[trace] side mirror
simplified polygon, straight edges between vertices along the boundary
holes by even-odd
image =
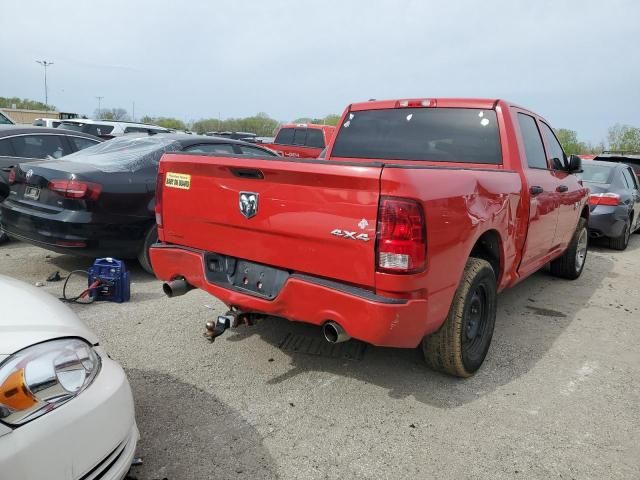
[[[0,202],[4,201],[9,195],[10,191],[10,187],[9,186],[2,177],[1,175],[0,178]]]
[[[572,154],[569,159],[568,172],[573,174],[577,173],[581,173],[583,171],[582,166],[582,160],[578,155]]]

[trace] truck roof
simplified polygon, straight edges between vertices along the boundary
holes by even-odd
[[[321,129],[323,130],[328,129],[332,129],[336,128],[335,126],[322,124],[304,123],[287,123],[282,125],[278,128],[304,128]]]
[[[417,102],[428,101],[430,104],[422,106],[440,107],[465,108],[493,109],[500,99],[466,98],[434,98],[424,97],[422,98],[399,99],[383,100],[372,100],[364,102],[360,102],[351,104],[350,109],[352,111],[395,108],[401,102]],[[517,106],[510,102],[506,102],[510,105]]]

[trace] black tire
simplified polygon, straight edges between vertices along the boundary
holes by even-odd
[[[143,246],[138,256],[138,260],[143,269],[147,272],[153,275],[154,273],[151,263],[149,252],[150,246],[158,241],[157,231],[157,227],[155,224],[146,234]]]
[[[0,245],[1,245],[8,242],[9,241],[9,237],[4,232],[0,226]]]
[[[588,249],[588,238],[587,219],[580,218],[572,239],[566,250],[562,256],[551,262],[551,274],[557,277],[573,280],[579,278],[585,266]]]
[[[618,237],[612,238],[609,239],[609,244],[610,248],[621,251],[625,250],[628,246],[631,234],[630,229],[631,229],[630,224],[625,224],[622,234]]]
[[[424,338],[422,342],[422,347],[426,362],[430,368],[459,377],[470,377],[479,369],[485,358],[489,348],[494,329],[497,305],[497,297],[496,274],[487,260],[469,257],[461,281],[455,293],[447,318],[438,331]]]

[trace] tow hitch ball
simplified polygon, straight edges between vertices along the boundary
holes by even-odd
[[[212,342],[219,336],[223,334],[228,328],[234,328],[238,326],[239,320],[236,312],[231,311],[226,314],[218,316],[215,321],[207,321],[205,325],[206,329],[204,336],[208,338]]]

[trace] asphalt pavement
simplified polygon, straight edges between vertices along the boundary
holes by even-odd
[[[130,478],[145,480],[260,478],[301,479],[399,478],[450,479],[640,479],[640,235],[635,235],[624,253],[597,246],[590,251],[583,277],[573,282],[554,278],[542,271],[501,295],[493,343],[483,367],[472,379],[460,380],[427,370],[419,351],[378,348],[352,342],[332,350],[321,343],[319,329],[274,318],[227,333],[211,344],[203,336],[205,321],[225,312],[223,304],[202,291],[195,291],[171,300],[162,295],[161,283],[132,263],[131,302],[123,304],[99,303],[71,307],[99,335],[109,354],[126,368],[134,393],[141,438],[137,454],[144,463],[131,469]],[[57,254],[23,243],[13,242],[0,247],[0,272],[31,283],[43,282],[51,272],[88,268],[91,262],[83,258]],[[60,297],[62,282],[45,283],[43,290]],[[84,286],[80,278],[70,281],[71,292]]]

